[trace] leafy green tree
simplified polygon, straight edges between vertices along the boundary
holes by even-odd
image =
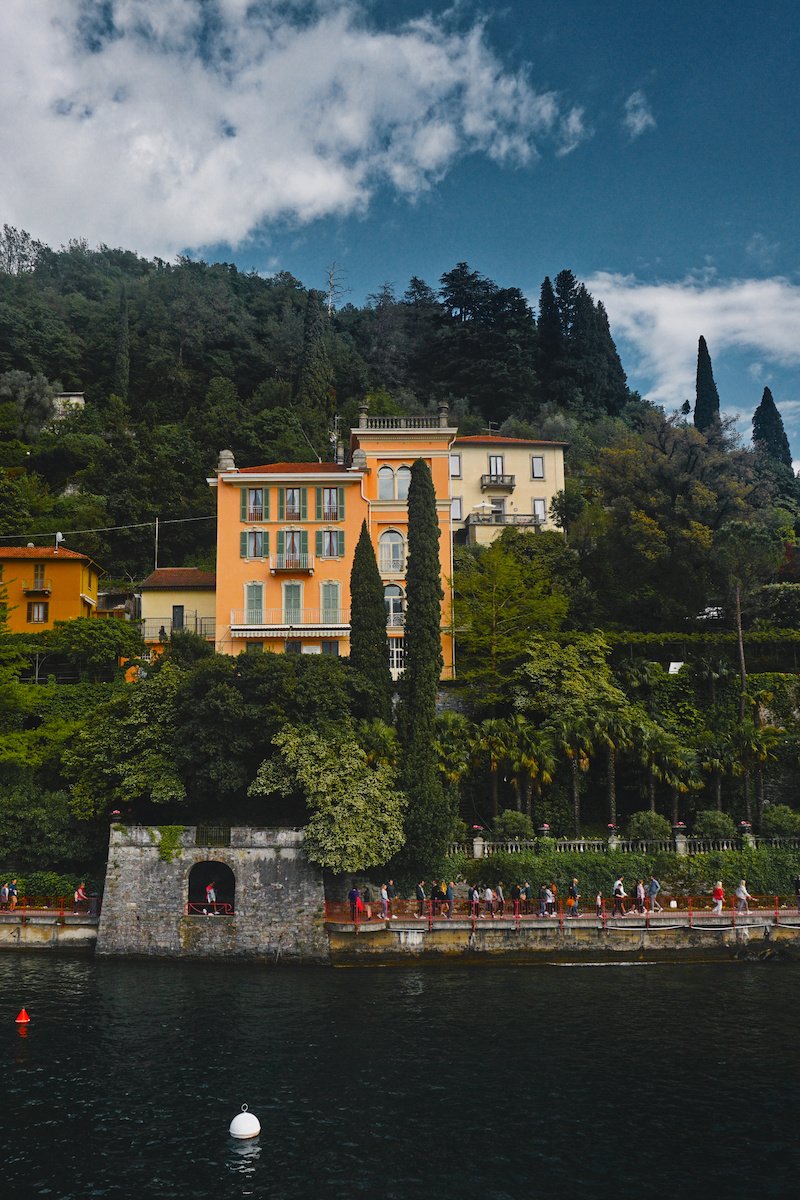
[[[701,335],[699,339],[696,378],[696,400],[694,414],[694,425],[703,433],[708,433],[720,419],[720,401],[713,375],[712,365],[705,338]]]
[[[800,813],[786,805],[768,805],[764,811],[762,826],[763,835],[769,837],[800,837]]]
[[[734,837],[736,832],[735,824],[729,815],[716,809],[700,810],[695,813],[693,821],[693,834],[698,837],[707,838],[718,838],[722,839]]]
[[[382,582],[366,522],[364,520],[354,554],[350,579],[351,609],[350,666],[369,682],[373,691],[375,716],[387,722],[391,719],[392,705],[392,682],[390,673],[386,615]]]
[[[403,816],[406,800],[396,788],[394,772],[385,762],[370,765],[365,751],[345,724],[320,731],[307,727],[288,726],[273,738],[279,755],[262,764],[249,790],[252,796],[301,793],[311,814],[304,835],[304,848],[311,860],[337,873],[351,873],[384,864],[400,850],[403,844]]]
[[[125,402],[128,398],[130,377],[130,349],[129,326],[128,299],[126,288],[124,284],[120,288],[119,302],[117,346],[114,375],[114,390]]]
[[[528,819],[534,820],[532,795],[535,791],[537,802],[541,798],[543,786],[552,783],[557,765],[552,740],[545,729],[536,727],[524,715],[516,714],[508,721],[508,742],[509,764],[513,773],[517,791],[517,809],[524,812]]]
[[[408,498],[408,562],[406,576],[405,664],[398,721],[398,731],[403,751],[402,788],[408,798],[406,857],[420,869],[426,869],[440,860],[452,828],[454,814],[450,800],[444,793],[438,771],[435,747],[436,700],[442,663],[441,640],[441,603],[443,596],[440,578],[439,541],[440,534],[431,472],[424,460],[417,459],[412,466]]]
[[[640,839],[650,841],[662,840],[670,838],[672,830],[667,818],[653,811],[635,811],[630,817],[627,824],[628,837],[632,839]]]
[[[753,444],[758,451],[791,470],[792,466],[792,458],[789,443],[781,416],[775,404],[769,387],[765,387],[761,401],[753,415]]]

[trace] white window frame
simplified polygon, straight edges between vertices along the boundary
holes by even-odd
[[[264,530],[246,530],[247,550],[246,558],[250,560],[259,560],[265,558],[264,549]],[[260,553],[255,553],[251,548],[251,544],[254,546],[260,541],[261,548]]]
[[[389,651],[389,664],[390,670],[399,672],[404,670],[404,660],[405,654],[404,637],[392,637],[388,639]]]
[[[262,521],[264,518],[264,495],[265,489],[261,487],[247,489],[247,501],[246,506],[248,522]],[[259,504],[253,498],[260,494],[261,499]]]
[[[299,624],[302,620],[304,595],[302,582],[296,581],[282,581],[281,592],[282,610],[281,608],[282,623],[287,624]],[[299,598],[297,605],[289,606],[287,603],[287,593],[289,589],[298,589],[297,593]],[[297,617],[295,620],[291,619],[289,613],[296,613]]]
[[[378,500],[393,500],[395,497],[395,474],[393,468],[387,464],[383,464],[378,470],[377,476],[378,480]],[[384,490],[389,491],[388,495],[382,494]],[[382,487],[388,483],[388,488]]]
[[[505,474],[504,467],[504,454],[488,454],[489,469],[488,474],[493,478],[501,477]],[[496,468],[499,462],[499,469]]]
[[[542,525],[547,522],[547,502],[545,498],[534,498],[532,504],[532,509],[534,517],[538,519]]]
[[[543,455],[531,455],[531,478],[534,480],[543,480],[545,477],[545,460]],[[539,472],[537,472],[536,465],[538,462],[541,468]]]
[[[406,464],[401,464],[395,472],[395,499],[406,502],[411,480],[410,467]],[[401,484],[406,485],[401,488]]]
[[[322,530],[322,558],[327,559],[339,559],[339,530]]]
[[[320,619],[322,624],[338,624],[341,619],[341,585],[339,581],[333,580],[325,580],[320,583]],[[326,606],[325,599],[325,593],[326,589],[333,589],[336,597],[335,604]],[[331,612],[335,614],[326,616],[326,613],[330,614]]]
[[[460,453],[450,453],[449,458],[449,470],[450,478],[462,478],[462,457]]]
[[[340,519],[339,506],[339,491],[337,486],[322,488],[322,512],[323,520],[327,521]]]
[[[462,497],[452,497],[451,502],[451,520],[455,521],[459,521],[463,520],[463,502]]]
[[[264,583],[258,580],[251,580],[244,583],[244,608],[245,622],[248,624],[262,624],[264,620],[264,596],[265,592]],[[250,589],[257,590],[260,595],[260,600],[257,608],[250,601]],[[257,614],[259,617],[258,621],[256,618]]]
[[[402,534],[396,528],[382,532],[379,538],[379,570],[388,573],[402,573],[405,567],[406,547],[406,541]],[[392,547],[392,553],[385,552],[385,547]],[[399,538],[399,543],[393,539]],[[395,549],[400,553],[395,555]],[[392,541],[387,540],[391,535]]]
[[[284,514],[286,520],[297,520],[301,519],[302,505],[302,488],[293,486],[291,487],[286,487],[284,493]],[[293,498],[296,493],[296,505]]]

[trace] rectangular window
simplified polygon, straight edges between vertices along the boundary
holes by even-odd
[[[248,515],[247,520],[251,522],[260,521],[264,519],[264,490],[261,488],[252,488],[248,490]]]
[[[285,652],[288,654],[302,654],[302,641],[295,639],[285,641]]]
[[[322,611],[321,618],[323,623],[337,623],[341,620],[340,605],[340,588],[338,582],[329,581],[321,584],[321,595]]]
[[[264,555],[264,536],[262,531],[248,531],[247,536],[247,558],[262,558]]]
[[[301,516],[301,488],[287,488],[285,491],[285,516],[287,520],[299,520]]]
[[[302,585],[298,583],[285,583],[283,587],[283,620],[285,624],[294,625],[300,624],[302,615]]]
[[[495,477],[502,476],[504,473],[504,459],[502,455],[489,455],[489,475]]]
[[[44,564],[34,564],[34,577],[33,581],[35,590],[43,590],[45,583],[45,568]]]
[[[247,641],[245,644],[245,652],[249,654],[256,653],[263,653],[264,647],[262,641]]]
[[[505,513],[505,499],[501,498],[491,498],[491,513],[492,519],[501,523]]]
[[[335,640],[323,640],[321,643],[321,653],[324,655],[335,656],[339,657],[339,642]]]
[[[184,629],[185,619],[185,610],[183,605],[172,605],[172,631],[181,631]]]
[[[339,489],[335,487],[327,488],[322,488],[322,519],[325,521],[334,521],[339,519]]]
[[[450,461],[450,478],[461,478],[461,453],[453,453],[449,455]]]
[[[258,625],[263,624],[263,597],[264,591],[263,584],[259,583],[251,583],[246,585],[246,623],[252,625]]]
[[[535,455],[531,457],[531,477],[534,479],[544,479],[544,457]]]
[[[395,671],[402,671],[404,667],[404,638],[400,637],[389,638],[389,662],[390,670]]]
[[[343,535],[340,531],[334,530],[325,530],[321,532],[321,556],[324,558],[334,559],[340,557],[343,552],[343,547],[340,551],[340,544],[343,540]]]
[[[546,502],[544,499],[533,499],[533,514],[536,521],[543,524],[547,521]]]
[[[453,497],[451,504],[451,519],[454,521],[462,521],[462,497]]]
[[[30,623],[46,623],[48,620],[49,604],[46,602],[29,602],[27,605],[27,621]]]

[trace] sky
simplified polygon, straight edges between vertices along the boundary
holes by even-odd
[[[56,247],[76,237],[170,259],[182,252],[263,272],[289,271],[308,286],[323,288],[334,263],[342,302],[362,303],[388,281],[401,294],[413,274],[432,284],[461,260],[503,286],[520,286],[535,307],[543,277],[568,267],[604,302],[631,386],[671,411],[693,395],[698,336],[706,336],[724,411],[735,415],[745,436],[765,385],[770,387],[800,460],[800,259],[798,239],[800,24],[790,0],[586,0],[426,3],[410,0],[8,0],[0,3],[0,218]]]

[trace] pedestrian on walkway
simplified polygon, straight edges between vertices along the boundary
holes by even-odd
[[[532,897],[532,884],[527,880],[522,889],[522,893],[523,911],[526,915],[530,914]]]
[[[361,896],[359,888],[355,886],[353,886],[348,893],[348,898],[351,910],[351,920],[356,921],[356,914],[361,901]]]
[[[648,891],[650,902],[650,912],[663,911],[662,907],[656,898],[661,890],[661,884],[652,874],[650,880],[648,887]]]
[[[718,914],[722,913],[724,898],[724,891],[722,881],[717,881],[712,893],[713,905],[713,913]]]
[[[455,884],[453,880],[450,880],[446,887],[445,896],[445,900],[447,908],[447,919],[452,921],[454,913],[455,893]]]
[[[500,881],[497,886],[495,894],[497,902],[497,911],[499,916],[503,918],[505,909],[505,900],[502,881]]]
[[[555,913],[555,895],[553,891],[553,886],[552,884],[545,887],[545,893],[546,911],[548,916],[553,916]]]
[[[0,910],[6,910],[8,905],[9,889],[7,882],[3,882],[0,888]]]
[[[14,911],[17,905],[18,894],[17,879],[13,878],[8,887],[8,907],[9,911]]]
[[[389,913],[392,919],[397,919],[394,910],[394,906],[397,899],[397,891],[393,879],[389,879],[387,886],[387,889],[389,905]]]
[[[573,878],[569,886],[567,903],[570,910],[570,916],[575,917],[579,917],[579,904],[580,896],[577,878]]]
[[[82,910],[83,903],[88,899],[85,887],[85,882],[81,882],[74,892],[74,909],[76,913]]]
[[[494,919],[494,904],[495,894],[490,886],[487,885],[484,891],[485,914],[493,919]]]
[[[388,894],[388,884],[382,884],[380,890],[381,918],[385,922],[388,918],[389,903]]]
[[[417,903],[417,912],[414,916],[418,919],[422,918],[424,914],[425,897],[424,880],[420,880],[416,886],[415,891],[415,895]]]
[[[737,902],[737,910],[745,913],[749,913],[749,901],[753,898],[748,892],[745,880],[741,880],[739,886],[735,889],[735,894]]]
[[[645,910],[645,889],[643,881],[641,879],[637,882],[636,889],[636,903],[638,914],[644,914]]]
[[[539,894],[539,917],[542,918],[547,914],[547,888],[544,883],[540,885]]]
[[[624,890],[624,876],[620,875],[614,883],[613,892],[613,909],[612,916],[626,916],[623,902],[627,895]]]
[[[596,916],[598,919],[602,918],[603,912],[603,896],[601,891],[598,891],[596,897]]]

